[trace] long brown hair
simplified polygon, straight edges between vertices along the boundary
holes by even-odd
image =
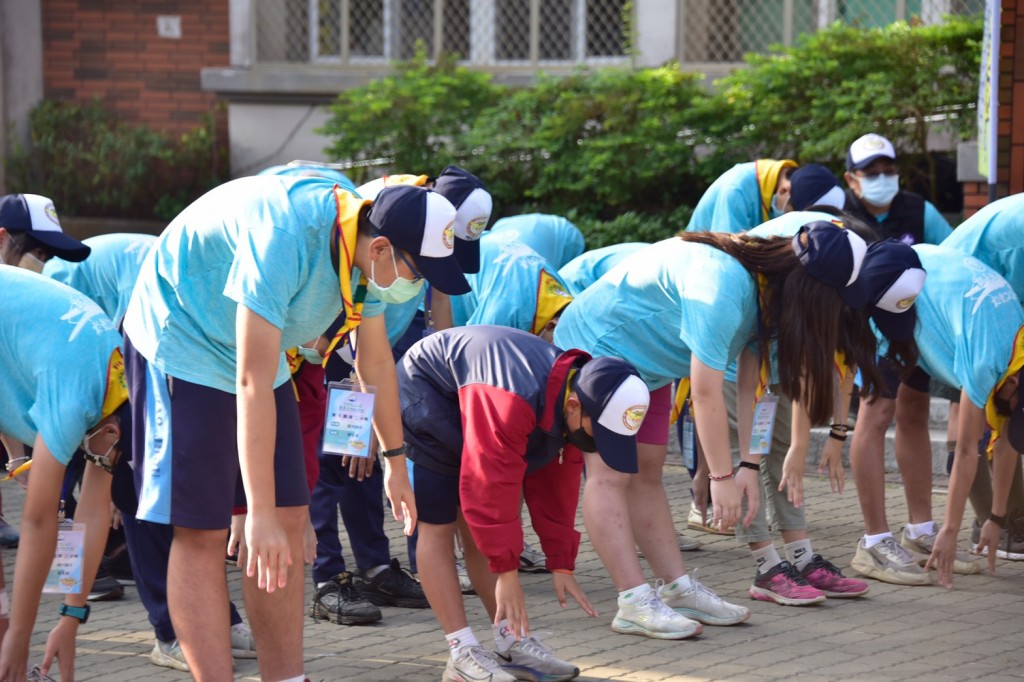
[[[682,233],[681,239],[714,247],[735,258],[753,275],[763,274],[766,284],[760,306],[758,337],[762,361],[770,364],[771,340],[777,340],[778,375],[781,392],[793,399],[800,400],[814,424],[826,423],[833,415],[834,379],[834,352],[839,347],[839,321],[845,307],[836,290],[815,280],[801,266],[788,237],[761,238],[748,235],[710,232]]]

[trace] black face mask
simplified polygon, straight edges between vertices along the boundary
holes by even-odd
[[[594,437],[586,433],[582,426],[566,434],[566,441],[575,446],[582,451],[590,453],[597,452],[597,445]]]

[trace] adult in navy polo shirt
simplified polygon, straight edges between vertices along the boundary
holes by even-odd
[[[410,348],[398,368],[403,424],[408,442],[408,464],[419,515],[419,567],[423,589],[452,649],[444,679],[482,679],[487,672],[495,682],[522,679],[569,680],[579,673],[575,666],[555,658],[530,632],[518,570],[524,540],[520,518],[520,495],[524,497],[550,569],[556,595],[564,606],[568,592],[590,616],[597,615],[572,575],[580,537],[574,526],[583,459],[580,451],[597,452],[610,467],[630,472],[636,469],[636,435],[648,407],[649,391],[632,366],[620,359],[594,358],[579,350],[564,351],[524,331],[484,325],[440,331]],[[457,528],[462,536],[466,565],[475,588],[492,620],[498,657],[481,647],[467,624],[455,566],[453,541]]]

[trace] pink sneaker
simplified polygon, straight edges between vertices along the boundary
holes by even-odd
[[[869,591],[869,584],[860,580],[845,577],[841,570],[820,555],[814,554],[811,561],[802,569],[801,574],[806,581],[830,598],[853,598],[862,596]]]
[[[754,583],[747,592],[752,599],[773,602],[784,605],[797,606],[815,604],[825,601],[826,596],[823,592],[809,584],[789,561],[783,561],[764,574],[756,573]]]

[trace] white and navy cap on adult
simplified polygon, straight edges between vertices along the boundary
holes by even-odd
[[[834,222],[819,220],[804,224],[793,237],[792,246],[799,260],[809,275],[820,282],[837,290],[844,302],[852,307],[862,307],[864,303],[862,291],[854,285],[858,278],[868,246],[860,236]]]
[[[79,262],[87,258],[91,251],[90,247],[64,233],[60,223],[53,203],[49,198],[34,194],[10,194],[0,198],[0,226],[10,231],[24,232],[40,243],[49,251],[66,261]]]
[[[584,364],[576,378],[575,390],[585,413],[590,417],[594,439],[603,461],[616,471],[635,474],[638,470],[636,436],[649,407],[650,397],[649,390],[632,365],[620,359],[608,357],[597,357]]]
[[[478,177],[458,166],[450,165],[444,169],[434,182],[434,190],[448,199],[457,210],[455,222],[455,253],[465,273],[477,273],[480,269],[480,253],[478,240],[487,226],[493,207],[492,197]]]
[[[435,191],[412,185],[396,185],[384,188],[370,206],[367,218],[377,233],[388,238],[394,245],[410,254],[416,266],[432,287],[446,294],[458,295],[470,292],[470,287],[454,255],[454,223],[456,211],[449,201]]]
[[[852,143],[847,154],[847,171],[863,169],[879,158],[886,158],[894,161],[896,156],[893,144],[886,138],[873,132],[859,138]]]
[[[891,341],[908,341],[913,338],[917,312],[913,308],[914,301],[923,288],[926,275],[917,253],[908,245],[898,240],[889,239],[871,244],[864,259],[857,285],[863,292],[867,305],[871,305],[870,315],[881,332]]]
[[[803,211],[815,206],[829,206],[843,211],[845,205],[845,194],[838,179],[828,168],[819,164],[807,164],[794,171],[790,177],[791,188],[790,203],[795,210]]]

